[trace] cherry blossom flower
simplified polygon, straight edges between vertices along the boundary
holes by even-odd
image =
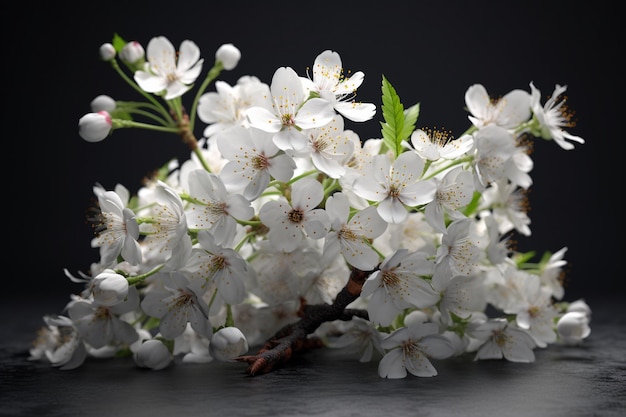
[[[370,362],[376,353],[384,356],[385,352],[381,345],[382,340],[389,335],[387,333],[378,331],[373,323],[357,316],[353,316],[350,321],[338,323],[339,327],[339,336],[335,337],[331,337],[327,336],[328,333],[333,334],[336,332],[327,332],[325,335],[325,345],[330,348],[341,349],[345,349],[356,353],[359,357],[359,362]]]
[[[373,245],[380,252],[386,256],[388,256],[398,249],[403,248],[413,252],[418,251],[425,252],[432,256],[436,254],[436,248],[440,245],[441,234],[434,229],[426,220],[423,212],[417,211],[408,214],[407,218],[404,222],[397,224],[388,224],[384,233],[373,241]]]
[[[330,227],[330,221],[325,210],[317,207],[323,198],[324,194],[322,185],[314,179],[306,177],[293,183],[291,191],[291,205],[286,199],[282,198],[265,203],[259,213],[260,220],[269,228],[268,238],[277,249],[289,252],[297,247],[301,240],[307,237],[318,239],[325,237]]]
[[[529,93],[523,90],[517,89],[513,90],[502,97],[497,99],[490,97],[485,87],[481,84],[474,84],[468,88],[465,94],[465,101],[467,108],[471,114],[468,118],[477,128],[481,128],[491,125],[495,125],[510,130],[517,127],[531,117],[531,98]]]
[[[400,249],[381,263],[380,269],[373,272],[363,284],[361,297],[369,297],[367,308],[370,320],[383,326],[388,326],[403,309],[413,307],[423,308],[435,305],[440,299],[439,295],[423,277],[433,275],[433,263],[421,252],[410,252],[405,249]]]
[[[536,346],[532,338],[527,331],[521,329],[514,323],[509,323],[505,318],[492,318],[480,325],[472,332],[472,336],[483,341],[474,358],[475,361],[480,360],[506,359],[511,362],[516,362],[527,363],[534,362],[535,356],[533,350]]]
[[[161,273],[158,277],[162,282],[162,289],[155,289],[149,292],[141,302],[141,307],[146,314],[160,319],[159,330],[164,338],[173,339],[181,335],[185,330],[188,322],[198,334],[209,338],[213,332],[208,316],[208,307],[202,299],[203,292],[196,286],[180,272]]]
[[[304,298],[307,303],[316,304],[332,304],[338,294],[347,284],[351,269],[344,259],[339,253],[332,257],[322,257],[322,261],[319,264],[319,272],[314,276],[309,286],[304,288]],[[315,244],[319,243],[309,240],[307,241]]]
[[[202,336],[193,329],[190,323],[187,323],[187,327],[183,333],[174,339],[174,347],[172,353],[175,356],[182,356],[182,363],[206,363],[210,362],[214,359],[209,353],[210,338]]]
[[[452,314],[463,319],[468,319],[473,313],[484,311],[487,304],[486,299],[486,295],[481,278],[477,275],[466,276],[460,275],[448,278],[435,274],[432,279],[432,285],[434,289],[440,293],[440,300],[438,304],[438,308],[441,313],[441,318],[444,323],[449,325],[452,324]]]
[[[354,192],[353,185],[356,179],[362,176],[372,168],[375,156],[379,154],[382,144],[382,139],[369,139],[362,142],[357,134],[349,135],[348,139],[353,143],[353,151],[351,155],[343,164],[345,171],[338,179],[340,185],[343,193],[347,196],[352,206],[356,209],[364,209],[370,205],[366,199],[359,196]]]
[[[76,327],[70,318],[65,316],[57,316],[47,315],[43,317],[45,326],[39,329],[37,337],[29,351],[29,360],[34,361],[44,359],[50,362],[52,366],[57,367],[62,370],[70,370],[80,367],[84,362],[87,357],[87,350],[83,341]]]
[[[331,254],[341,253],[347,263],[360,270],[369,271],[374,269],[379,263],[379,256],[370,246],[367,242],[378,237],[385,231],[387,224],[380,216],[375,207],[371,206],[350,216],[350,207],[347,197],[342,193],[336,193],[326,200],[326,210],[332,223],[332,230],[327,234],[324,245],[324,253]]]
[[[557,335],[554,328],[554,323],[557,316],[558,312],[551,302],[551,293],[546,287],[542,286],[539,277],[534,274],[526,274],[519,277],[516,282],[516,287],[519,292],[519,296],[515,297],[504,311],[505,313],[514,314],[516,323],[519,327],[528,331],[537,346],[543,348],[556,341]]]
[[[495,125],[490,125],[473,133],[476,146],[476,152],[474,160],[476,184],[479,191],[483,191],[488,185],[501,179],[506,178],[515,184],[527,189],[532,184],[532,180],[528,174],[533,168],[533,162],[527,154],[525,148],[517,146],[515,137],[507,130]]]
[[[585,143],[584,139],[571,134],[564,129],[573,126],[572,118],[573,114],[565,105],[566,99],[564,98],[559,101],[559,97],[561,97],[568,87],[557,84],[551,97],[547,100],[543,106],[540,104],[541,94],[531,81],[530,85],[531,91],[531,106],[534,117],[538,122],[540,127],[540,135],[545,139],[552,139],[562,148],[566,150],[574,149],[574,145],[566,140],[581,144]]]
[[[274,134],[273,141],[282,150],[302,151],[308,143],[307,136],[301,131],[323,126],[329,123],[335,115],[332,105],[328,101],[321,98],[308,98],[301,81],[296,72],[291,67],[282,67],[275,70],[270,88],[272,97],[272,110],[256,106],[248,108],[246,113],[251,126]]]
[[[262,241],[258,243],[257,255],[249,262],[255,272],[253,283],[249,286],[249,290],[259,296],[268,306],[273,306],[302,297],[313,284],[315,279],[322,273],[325,261],[318,249],[309,244],[308,240],[302,240],[294,247],[287,251],[279,249],[269,241]]]
[[[448,220],[452,221],[467,217],[458,210],[467,205],[472,199],[474,191],[474,185],[472,171],[465,170],[461,167],[457,167],[445,173],[441,180],[434,179],[436,186],[435,198],[424,207],[425,219],[437,230],[444,233],[446,228],[445,221]]]
[[[489,303],[502,311],[511,310],[523,303],[523,284],[531,273],[521,269],[509,258],[495,268],[486,269],[484,277],[485,281],[485,286],[488,290],[487,297]]]
[[[528,208],[528,202],[527,195],[524,191],[514,184],[510,183],[505,179],[501,179],[492,183],[490,187],[483,192],[483,200],[481,206],[482,207],[491,209],[491,213],[498,226],[498,233],[503,235],[514,229],[523,236],[531,236],[531,230],[529,226],[531,221],[527,214]]]
[[[359,139],[353,131],[345,131],[344,126],[343,119],[339,117],[335,117],[328,125],[322,127],[309,130],[307,134],[309,138],[309,149],[305,151],[310,157],[315,168],[333,178],[337,179],[344,175],[346,168],[343,162],[347,161],[353,152],[355,140]]]
[[[135,214],[131,209],[127,207],[125,202],[116,191],[105,191],[97,187],[93,189],[98,199],[100,212],[96,219],[101,223],[96,226],[96,236],[92,241],[92,247],[99,247],[100,251],[101,263],[105,268],[112,265],[117,262],[117,257],[121,255],[123,259],[134,265],[139,264],[142,260],[141,250],[138,241],[140,231]]]
[[[256,200],[267,187],[272,178],[284,182],[288,181],[292,177],[296,164],[292,157],[280,151],[271,139],[271,134],[257,129],[247,129],[239,127],[231,130],[228,135],[217,135],[217,145],[221,153],[228,161],[221,169],[220,176],[228,190],[232,192],[241,192],[245,198],[251,201]]]
[[[171,42],[165,36],[159,36],[151,39],[147,46],[146,52],[147,64],[145,70],[139,70],[134,73],[134,78],[141,89],[147,92],[162,95],[166,101],[179,97],[189,90],[201,72],[203,61],[200,57],[200,50],[193,41],[185,40],[181,43],[179,52],[177,52]]]
[[[389,350],[379,363],[378,372],[380,377],[392,379],[405,378],[408,373],[420,377],[432,377],[439,374],[428,358],[439,359],[445,359],[455,354],[455,349],[449,339],[439,333],[437,325],[433,323],[416,323],[394,331],[381,342],[382,347]]]
[[[234,127],[249,127],[246,110],[251,107],[258,106],[271,108],[270,91],[269,86],[253,76],[244,76],[239,78],[234,86],[219,80],[215,82],[215,92],[207,92],[199,98],[197,111],[199,119],[208,124],[203,133],[208,138],[219,132],[227,132]]]
[[[188,228],[211,231],[217,244],[230,245],[236,233],[237,220],[248,220],[253,217],[254,211],[249,202],[243,195],[228,193],[222,181],[221,177],[201,169],[197,169],[189,173],[188,181],[189,185],[189,195],[192,201],[185,211]]]
[[[448,132],[437,130],[432,130],[416,129],[411,135],[411,144],[419,156],[426,160],[432,161],[436,161],[440,159],[444,159],[448,160],[456,158],[470,151],[474,144],[472,135],[466,134],[457,139],[453,139]]]
[[[325,50],[316,57],[312,71],[313,73],[312,79],[301,77],[306,88],[312,92],[316,93],[322,98],[330,102],[335,110],[343,116],[353,121],[362,122],[369,120],[375,115],[376,107],[373,103],[364,103],[355,101],[356,91],[364,80],[364,73],[361,71],[354,72],[348,77],[346,76],[339,53],[329,50]]]
[[[477,244],[475,237],[471,229],[472,223],[471,219],[466,218],[453,221],[448,227],[442,238],[441,244],[437,249],[435,269],[437,273],[450,277],[457,275],[471,275],[478,270],[479,262],[483,255],[481,249]]]
[[[508,245],[509,245],[509,237],[505,235],[501,235],[499,231],[499,226],[494,216],[490,214],[486,214],[482,219],[485,226],[485,234],[488,240],[487,247],[485,251],[487,259],[494,265],[499,265],[506,261],[510,252]]]
[[[190,278],[194,285],[206,291],[212,282],[217,287],[217,293],[226,303],[235,304],[242,302],[246,296],[244,280],[248,275],[248,268],[247,264],[240,254],[234,250],[217,244],[213,235],[206,230],[200,230],[197,235],[199,246],[192,249],[192,253],[186,264],[181,267],[181,271],[185,272]]]
[[[378,203],[378,211],[382,218],[389,223],[402,223],[407,217],[407,207],[413,207],[430,202],[435,197],[436,187],[433,181],[421,181],[420,177],[425,163],[415,152],[408,151],[400,154],[393,164],[386,155],[375,156],[373,169],[355,180],[353,187],[354,192],[361,197]]]
[[[97,349],[109,345],[129,345],[136,341],[139,337],[135,328],[127,322],[120,318],[120,316],[136,309],[139,305],[139,296],[135,287],[129,287],[128,296],[122,301],[112,305],[106,304],[102,304],[97,300],[81,299],[74,301],[68,305],[68,315],[76,327],[81,337],[92,347]]]
[[[176,190],[161,180],[158,180],[154,189],[154,203],[151,207],[152,222],[141,224],[140,229],[146,236],[143,242],[144,247],[151,253],[153,257],[152,262],[164,262],[172,256],[178,248],[191,242],[187,234],[188,228],[184,205],[180,196]]]
[[[550,256],[546,262],[540,265],[539,277],[542,283],[550,292],[551,296],[557,300],[561,300],[564,296],[564,289],[562,281],[563,266],[567,265],[567,261],[563,258],[568,249],[567,247],[564,247],[552,254]]]

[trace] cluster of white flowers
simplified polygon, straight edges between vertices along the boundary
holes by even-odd
[[[100,142],[122,127],[174,133],[192,150],[188,161],[169,160],[154,178],[144,184],[134,196],[121,183],[109,190],[98,184],[92,189],[99,202],[92,245],[101,256],[88,273],[65,274],[82,288],[65,307],[62,315],[44,317],[45,324],[31,350],[31,360],[46,360],[60,369],[74,369],[90,357],[132,356],[137,366],[160,370],[176,362],[232,361],[272,337],[284,325],[298,321],[301,304],[330,304],[348,282],[351,269],[369,272],[359,296],[348,308],[366,313],[322,324],[311,335],[331,348],[353,348],[358,361],[379,360],[380,377],[436,376],[437,372],[429,360],[469,354],[474,360],[503,359],[515,362],[533,362],[535,349],[554,343],[578,344],[589,335],[590,309],[584,300],[565,302],[562,281],[565,247],[536,262],[508,247],[510,234],[531,235],[525,191],[532,185],[529,145],[534,137],[553,141],[566,151],[584,140],[567,132],[571,114],[565,106],[564,87],[557,85],[551,98],[542,105],[540,92],[531,81],[530,91],[516,89],[500,98],[491,97],[482,84],[467,88],[468,130],[454,139],[450,132],[416,127],[420,106],[404,107],[389,80],[382,78],[381,138],[362,138],[344,124],[369,121],[378,113],[375,104],[356,101],[356,91],[365,79],[362,71],[345,74],[339,53],[327,49],[319,54],[305,77],[289,67],[277,68],[269,85],[252,75],[241,76],[234,86],[216,79],[222,71],[235,69],[242,54],[232,43],[217,48],[214,64],[197,88],[189,108],[181,100],[200,80],[204,62],[197,44],[185,39],[177,50],[165,36],[152,38],[146,46],[117,37],[100,47],[100,56],[145,99],[138,102],[120,101],[107,96],[96,97],[78,124],[80,137],[91,142]],[[196,117],[205,124],[199,141],[195,135]]]

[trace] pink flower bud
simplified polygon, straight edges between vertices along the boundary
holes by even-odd
[[[116,52],[114,46],[110,43],[105,43],[103,44],[102,44],[99,50],[101,59],[104,61],[109,61],[115,58],[116,54]]]
[[[217,61],[221,61],[225,70],[230,70],[234,69],[237,65],[241,57],[240,50],[233,45],[234,44],[228,43],[230,44],[224,44],[217,49],[215,57]]]
[[[89,142],[98,142],[104,140],[109,135],[112,125],[111,115],[106,111],[100,111],[95,113],[89,113],[80,118],[79,123],[79,135],[85,140]]]
[[[123,61],[133,66],[141,65],[145,60],[145,51],[141,44],[137,41],[133,41],[128,43],[124,46],[120,52],[120,56]]]

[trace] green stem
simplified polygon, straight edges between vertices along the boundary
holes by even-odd
[[[233,249],[238,252],[240,251],[244,244],[251,240],[253,238],[252,237],[256,236],[256,232],[249,232],[251,233],[247,233],[241,240]]]
[[[219,61],[217,61],[208,73],[207,76],[199,88],[193,100],[190,115],[190,122],[189,120],[190,129],[193,130],[194,129],[195,121],[197,110],[198,103],[200,98],[210,83],[220,74],[223,69],[223,64]]]
[[[445,171],[454,166],[464,164],[462,163],[470,162],[473,160],[473,156],[465,156],[465,157],[454,160],[453,160],[448,164],[431,173],[429,176],[422,178],[425,180],[429,179],[434,177],[440,173]]]
[[[475,126],[473,125],[469,127],[461,136],[470,135],[474,132],[478,130],[479,129]]]
[[[158,126],[140,122],[136,122],[131,120],[117,119],[112,119],[113,129],[126,128],[140,128],[144,129],[164,132],[175,133],[179,133],[180,129],[176,127]]]
[[[159,112],[163,115],[165,119],[169,120],[169,125],[174,125],[174,121],[171,117],[167,109],[158,101],[152,95],[147,93],[138,86],[134,81],[130,79],[124,71],[120,68],[118,63],[116,59],[112,59],[111,62],[113,68],[129,85],[143,96],[152,103]]]
[[[211,172],[211,170],[208,164],[205,160],[201,150],[200,147],[197,147],[193,149],[194,155],[195,153],[203,167],[207,172]]]
[[[287,184],[292,184],[294,183],[300,179],[308,176],[315,175],[319,174],[319,171],[315,170],[310,170],[292,178],[293,179],[289,180]]]
[[[129,108],[130,109],[125,109],[126,112],[130,114],[135,114],[140,115],[153,120],[158,123],[164,126],[167,126],[168,122],[164,119],[150,112],[136,108],[131,109]]]
[[[226,304],[226,317],[224,326],[227,327],[234,327],[234,321],[232,312],[232,308],[230,304]]]
[[[144,274],[139,275],[130,277],[127,277],[127,282],[128,280],[129,285],[136,285],[144,281],[144,280],[160,271],[165,265],[166,264],[163,264],[159,266]]]

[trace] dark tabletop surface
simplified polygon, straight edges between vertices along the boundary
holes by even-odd
[[[470,356],[434,362],[440,375],[432,378],[409,377],[398,380],[381,379],[377,374],[377,361],[362,364],[339,351],[323,349],[299,353],[289,364],[269,374],[253,377],[244,375],[245,365],[240,363],[176,364],[162,371],[138,369],[130,359],[90,359],[80,368],[70,371],[60,371],[46,363],[28,361],[28,348],[44,314],[56,312],[64,300],[14,300],[2,303],[2,324],[0,336],[0,416],[188,416],[211,415],[238,416],[472,416],[623,416],[626,409],[626,331],[623,298],[604,297],[587,301],[593,309],[592,333],[581,347],[554,345],[536,351],[536,361],[531,364],[518,364],[501,361],[472,361]]]

